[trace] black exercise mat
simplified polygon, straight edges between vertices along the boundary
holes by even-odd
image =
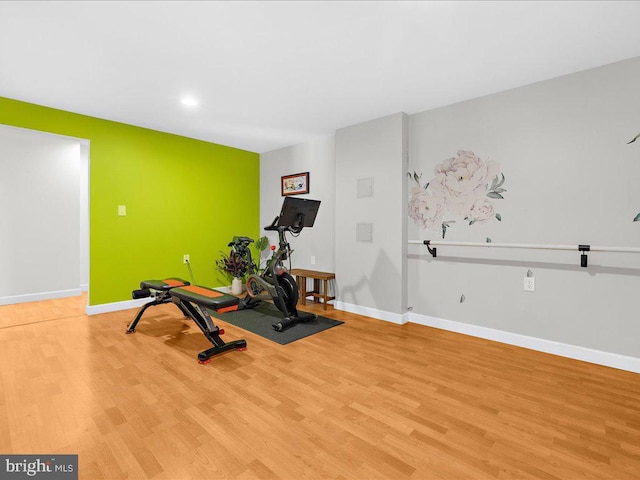
[[[341,324],[345,322],[335,320],[320,316],[316,319],[298,323],[287,329],[281,332],[275,330],[272,325],[282,320],[282,315],[272,303],[263,302],[252,309],[247,309],[228,312],[222,314],[209,310],[212,316],[238,327],[246,330],[283,345],[312,335]]]

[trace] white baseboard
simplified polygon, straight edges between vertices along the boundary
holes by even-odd
[[[81,291],[84,292],[88,292],[89,285],[87,284],[81,284],[80,287]]]
[[[125,301],[104,304],[94,305],[87,306],[85,312],[88,315],[93,315],[112,312],[131,309],[143,307],[142,306],[153,299],[150,297]]]
[[[0,305],[8,305],[22,303],[32,302],[77,296],[81,295],[81,288],[73,289],[48,292],[43,292],[4,297],[0,297]]]
[[[405,324],[408,320],[408,314],[399,314],[383,311],[369,307],[365,307],[334,300],[334,309],[340,310],[370,317],[377,319],[386,321],[397,324]]]
[[[551,354],[636,373],[640,373],[640,358],[632,357],[553,341],[454,321],[408,312],[402,315],[361,306],[335,301],[333,305],[335,309],[366,316],[399,324],[403,324],[409,322],[481,338]]]
[[[626,356],[548,340],[459,322],[409,312],[409,322],[477,337],[516,346],[596,364],[619,369],[636,373],[640,373],[640,358]]]

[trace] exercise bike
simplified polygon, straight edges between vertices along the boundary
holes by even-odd
[[[265,269],[261,274],[251,273],[248,278],[246,285],[247,294],[245,305],[241,308],[251,308],[261,300],[273,300],[274,305],[280,310],[284,318],[280,321],[272,325],[275,330],[280,332],[298,323],[316,319],[317,314],[297,312],[298,288],[295,280],[289,273],[283,262],[289,260],[290,266],[292,249],[286,239],[286,232],[297,236],[304,227],[312,227],[321,201],[286,197],[281,212],[270,225],[264,228],[265,231],[277,231],[279,247],[268,261]]]
[[[245,236],[236,236],[228,245],[231,249],[229,257],[235,263],[243,265],[243,270],[240,272],[242,276],[246,274],[257,274],[258,268],[252,258],[251,251],[249,247],[254,241],[253,239]]]

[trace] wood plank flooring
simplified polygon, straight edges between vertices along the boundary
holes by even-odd
[[[222,322],[227,340],[246,338],[247,351],[225,353],[204,366],[197,363],[196,354],[210,345],[205,338],[172,304],[150,308],[133,335],[125,335],[126,326],[135,316],[134,310],[91,316],[82,314],[85,297],[0,307],[0,453],[78,453],[80,479],[473,479],[640,479],[640,375],[412,324],[402,326],[310,305],[306,308],[346,323],[284,347]]]

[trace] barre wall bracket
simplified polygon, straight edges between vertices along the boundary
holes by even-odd
[[[578,245],[578,249],[581,253],[581,267],[586,268],[588,265],[588,258],[586,252],[590,251],[590,245]]]
[[[432,242],[429,240],[424,240],[424,242],[423,242],[426,246],[429,252],[432,256],[434,258],[438,257],[437,256],[437,248],[435,247],[432,248],[430,244]]]

